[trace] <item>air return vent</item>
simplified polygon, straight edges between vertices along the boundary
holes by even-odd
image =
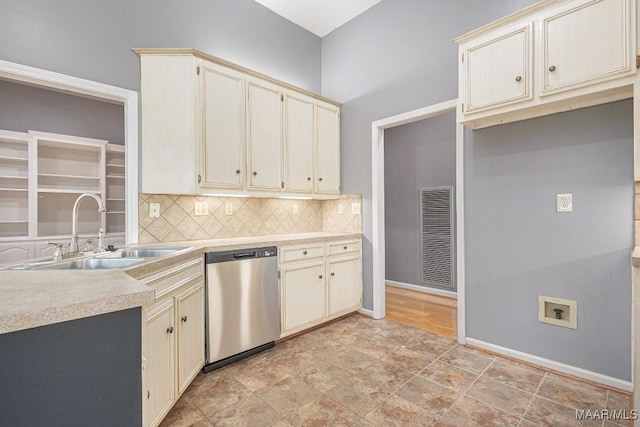
[[[420,190],[421,243],[422,255],[422,284],[450,289],[455,289],[454,268],[454,233],[453,220],[454,214],[452,197],[453,187],[441,187],[439,188],[428,188]]]

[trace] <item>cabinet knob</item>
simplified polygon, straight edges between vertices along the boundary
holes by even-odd
[[[320,176],[319,181],[322,181],[324,179],[321,177]]]
[[[169,327],[167,328],[167,332],[168,334],[172,334],[173,333],[173,329],[174,329],[172,325],[171,327]]]
[[[556,70],[556,66],[555,65],[551,65],[553,66],[550,66],[548,70],[551,72],[555,71]]]
[[[319,279],[322,279],[323,277],[323,275],[319,275]]]
[[[332,271],[331,276],[335,276],[335,273],[333,272]]]
[[[310,181],[311,179],[311,177],[307,177],[307,181]]]
[[[148,390],[147,397],[148,400],[150,397],[150,390]]]
[[[255,170],[252,174],[254,175],[252,176],[256,176],[257,174],[257,173]]]
[[[348,249],[348,246],[343,246],[343,249],[346,250]]]
[[[240,169],[238,169],[234,172],[237,174],[240,174]]]
[[[183,322],[187,322],[188,317],[186,315],[182,317],[181,316],[181,321]]]
[[[520,76],[516,76],[515,80],[516,82],[520,82],[522,79],[522,77]]]
[[[303,251],[303,255],[307,255],[308,251],[304,250],[306,251]]]

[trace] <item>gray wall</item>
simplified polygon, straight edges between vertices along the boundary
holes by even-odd
[[[320,38],[270,11],[252,0],[195,0],[187,2],[144,0],[55,0],[0,0],[0,59],[36,67],[134,90],[139,90],[139,58],[130,49],[145,47],[162,47],[195,48],[316,92],[320,91]]]
[[[630,254],[632,246],[632,190],[631,111],[627,102],[494,128],[467,134],[466,175],[467,336],[523,351],[630,381],[631,354],[630,349]],[[376,120],[457,97],[457,49],[451,38],[535,2],[496,0],[488,1],[386,0],[322,39],[322,85],[324,95],[342,102],[342,191],[363,193],[364,307],[372,308],[371,190],[371,123]],[[578,300],[578,331],[537,323],[535,297],[540,294]],[[555,192],[574,192],[576,213],[561,215],[553,214]],[[498,212],[502,222],[486,215],[486,210]],[[498,197],[503,194],[517,196],[517,202]],[[518,192],[514,183],[528,184]]]
[[[124,144],[124,109],[122,105],[113,104],[30,86],[0,80],[0,129],[23,132],[34,130],[108,140],[110,143]]]
[[[386,279],[425,287],[421,282],[421,253],[419,192],[421,188],[455,186],[455,141],[456,119],[454,112],[390,129],[385,132],[385,227]]]
[[[534,0],[486,0],[482,1],[412,0],[385,0],[322,39],[322,94],[343,103],[341,114],[341,180],[343,193],[363,193],[363,277],[364,283],[363,304],[365,308],[372,309],[371,186],[371,123],[376,120],[457,97],[457,47],[451,40],[455,37],[535,2]]]
[[[465,196],[467,336],[631,381],[631,278],[630,255],[633,248],[633,108],[631,100],[470,132],[466,145]],[[574,330],[537,322],[538,294],[577,301],[578,329]],[[555,193],[573,193],[573,213],[555,213]]]

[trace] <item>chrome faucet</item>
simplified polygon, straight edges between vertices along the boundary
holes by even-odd
[[[72,230],[71,241],[68,253],[75,253],[79,252],[78,237],[78,215],[79,205],[82,200],[86,197],[91,197],[97,201],[98,207],[98,212],[102,213],[106,211],[103,204],[102,199],[96,195],[91,193],[84,193],[79,196],[76,200],[73,208],[72,217]]]

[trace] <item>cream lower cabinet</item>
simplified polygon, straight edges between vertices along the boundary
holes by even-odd
[[[144,308],[145,318],[143,333],[143,423],[145,427],[158,425],[190,384],[204,364],[204,287],[203,260],[199,258],[168,269],[142,280],[156,290],[156,303]]]
[[[362,294],[362,285],[360,240],[350,240],[306,245],[284,246],[279,248],[281,311],[281,338],[296,333],[357,310],[361,308]]]

